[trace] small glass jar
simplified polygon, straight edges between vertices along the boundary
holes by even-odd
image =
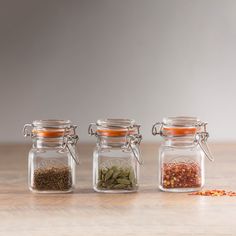
[[[140,125],[137,125],[134,120],[126,119],[107,119],[103,120],[99,120],[95,123],[91,123],[88,130],[89,134],[97,137],[97,143],[93,155],[93,187],[96,192],[115,193],[134,192],[138,190],[139,182],[139,165],[142,164],[139,147],[142,137],[139,131]],[[93,129],[95,125],[96,130]]]
[[[76,145],[78,138],[75,131],[77,127],[71,124],[71,121],[67,120],[36,120],[31,124],[25,124],[23,131],[25,137],[32,137],[33,145],[29,153],[28,160],[28,182],[29,188],[32,192],[41,193],[65,193],[70,192],[74,189],[76,176],[75,173],[75,164],[78,163],[78,156],[76,150]]]
[[[152,129],[153,135],[160,135],[164,138],[159,150],[159,187],[162,191],[173,192],[185,192],[198,191],[204,186],[205,180],[205,174],[204,163],[205,155],[209,160],[214,161],[207,145],[207,140],[209,135],[205,128],[207,124],[194,117],[169,117],[163,119],[163,122],[155,123]]]

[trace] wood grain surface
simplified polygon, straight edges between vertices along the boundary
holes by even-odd
[[[141,185],[138,193],[128,194],[99,194],[92,191],[92,153],[93,145],[87,144],[80,144],[79,149],[81,164],[78,168],[77,189],[73,194],[60,194],[42,195],[32,194],[27,187],[27,157],[30,145],[0,145],[0,236],[17,235],[33,236],[38,235],[42,236],[55,235],[75,235],[79,236],[88,235],[104,236],[109,235],[150,235],[209,235],[236,235],[236,197],[214,197],[192,196],[185,193],[168,193],[160,192],[157,188],[157,158],[158,144],[142,144],[142,152],[145,163],[141,170]],[[215,158],[215,163],[210,163],[206,159],[206,188],[217,188],[229,190],[236,190],[236,144],[219,143],[211,145]]]

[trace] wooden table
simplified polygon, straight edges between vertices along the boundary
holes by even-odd
[[[236,235],[236,197],[214,197],[192,196],[185,193],[168,193],[160,192],[157,188],[157,145],[146,144],[141,146],[145,163],[141,170],[141,185],[139,193],[129,194],[99,194],[92,191],[92,153],[93,145],[80,144],[79,149],[82,161],[78,171],[77,189],[74,194],[52,195],[38,195],[30,193],[27,188],[27,156],[30,145],[0,145],[0,187],[0,236],[16,235],[33,236],[38,235],[42,236],[53,235],[75,235],[79,236],[98,235],[104,236],[109,235],[149,235],[169,235],[173,236],[178,235]],[[207,181],[206,188],[217,188],[231,190],[236,190],[236,144],[213,144],[212,148],[216,160],[213,164],[206,160],[206,177]]]

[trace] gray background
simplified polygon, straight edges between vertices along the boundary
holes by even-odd
[[[93,0],[76,1],[16,0],[0,0],[0,105],[1,109],[0,142],[22,142],[21,129],[24,123],[37,119],[56,118],[70,119],[80,126],[79,133],[82,141],[95,141],[87,135],[87,124],[103,117],[126,117],[136,119],[143,127],[142,131],[146,141],[155,141],[150,132],[152,124],[165,116],[182,115],[195,115],[208,122],[212,140],[236,140],[236,113],[234,104],[236,96],[236,1],[222,0],[162,0],[121,0],[117,1]]]

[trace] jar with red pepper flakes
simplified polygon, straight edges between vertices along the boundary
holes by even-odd
[[[204,186],[205,178],[204,160],[207,156],[209,160],[213,161],[212,155],[207,145],[207,140],[209,135],[206,129],[207,123],[201,121],[195,117],[167,117],[169,118],[164,118],[162,122],[159,122],[153,125],[152,131],[153,135],[160,135],[164,138],[159,151],[159,188],[164,191],[171,192],[185,192],[198,191]]]

